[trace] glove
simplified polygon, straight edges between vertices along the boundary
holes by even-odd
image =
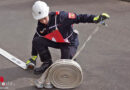
[[[102,13],[102,14],[94,17],[93,19],[94,23],[98,23],[105,20],[110,18],[110,16],[106,13]]]
[[[26,65],[27,65],[27,69],[34,69],[34,68],[36,64],[36,62],[37,56],[32,56],[31,58],[27,60]]]

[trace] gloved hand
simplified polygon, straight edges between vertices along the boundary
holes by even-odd
[[[37,56],[32,56],[31,58],[26,61],[27,69],[34,69],[34,68],[36,64],[36,62]]]
[[[98,23],[105,20],[110,18],[110,16],[106,13],[102,13],[102,14],[94,17],[93,19],[94,23]]]

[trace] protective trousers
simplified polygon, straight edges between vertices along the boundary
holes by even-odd
[[[52,64],[52,58],[49,50],[48,47],[57,48],[55,49],[60,49],[61,51],[61,59],[72,59],[72,58],[75,54],[77,50],[77,46],[66,43],[56,43],[45,38],[41,37],[36,37],[33,39],[32,46],[32,55],[36,55],[39,54],[41,61],[41,62],[48,63]]]

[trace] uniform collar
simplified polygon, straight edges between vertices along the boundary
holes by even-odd
[[[57,14],[54,12],[50,12],[49,15],[49,21],[47,25],[43,24],[46,28],[47,27],[51,24],[53,18],[51,18]]]

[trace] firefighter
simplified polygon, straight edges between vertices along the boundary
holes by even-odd
[[[57,48],[55,49],[60,49],[61,53],[61,59],[72,59],[76,52],[79,44],[78,35],[77,30],[76,32],[73,28],[73,24],[86,23],[98,23],[110,17],[107,13],[103,13],[100,15],[94,15],[82,14],[78,14],[71,12],[59,11],[53,12],[49,12],[49,7],[45,2],[41,1],[36,1],[32,7],[32,14],[34,18],[34,19],[38,21],[37,25],[36,32],[32,41],[32,56],[26,63],[27,67],[30,68],[34,68],[34,69],[34,73],[37,74],[42,74],[53,62],[52,63],[52,58],[49,50],[48,47]],[[39,55],[41,62],[43,62],[41,66],[39,68],[35,68],[37,56]]]

